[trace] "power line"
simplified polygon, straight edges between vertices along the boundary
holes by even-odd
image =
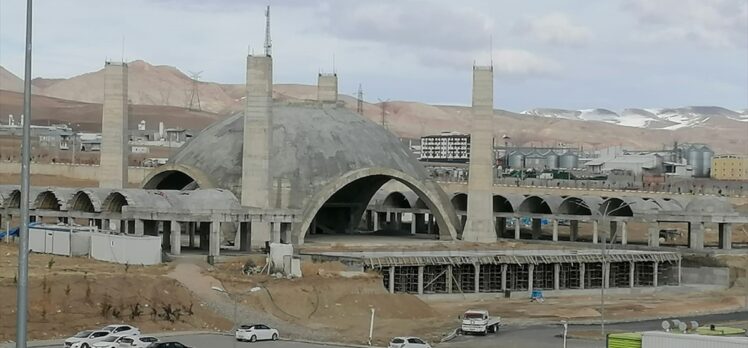
[[[388,129],[386,119],[386,111],[387,105],[390,100],[389,99],[385,100],[379,99],[378,100],[380,104],[381,112],[381,125],[386,129]]]
[[[192,87],[190,99],[188,107],[189,110],[193,110],[202,111],[201,106],[199,94],[199,85],[198,85],[200,77],[202,71],[198,72],[190,72],[190,76],[192,80]],[[197,104],[197,109],[192,108]]]
[[[362,86],[360,83],[358,88],[357,95],[357,113],[363,116],[364,115],[363,108],[363,91]]]

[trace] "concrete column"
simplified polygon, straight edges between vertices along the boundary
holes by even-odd
[[[577,220],[571,220],[570,223],[570,241],[575,242],[577,241],[579,229],[579,221]]]
[[[434,217],[432,214],[428,214],[428,234],[432,234],[434,229],[433,227],[434,225]]]
[[[560,290],[560,274],[561,264],[557,263],[555,263],[554,266],[554,290]]]
[[[702,250],[704,247],[704,236],[705,232],[704,223],[705,222],[700,221],[694,222],[689,223],[689,248],[696,250]]]
[[[411,235],[415,235],[417,232],[417,222],[415,214],[411,214],[412,218],[411,217],[410,231]]]
[[[187,223],[188,235],[189,240],[188,244],[190,248],[194,248],[195,246],[195,223],[193,222],[189,222]]]
[[[453,266],[451,265],[447,265],[446,279],[446,285],[447,293],[452,293],[453,291]]]
[[[498,217],[497,216],[496,221],[497,238],[503,238],[506,232],[506,218],[502,217]]]
[[[493,165],[495,161],[493,149],[493,118],[494,114],[493,103],[493,67],[473,66],[473,87],[470,154],[468,186],[468,216],[465,228],[463,230],[463,240],[475,242],[491,242],[496,241],[492,206],[494,175]]]
[[[581,263],[579,268],[580,276],[579,274],[580,284],[580,289],[584,289],[585,287],[585,275],[586,271],[585,268],[585,263]]]
[[[732,225],[729,223],[718,223],[719,235],[719,248],[725,250],[731,249],[732,245]]]
[[[596,244],[598,243],[598,223],[597,219],[592,221],[593,225],[593,235],[592,240],[593,238],[593,243]]]
[[[681,259],[678,259],[677,264],[677,269],[678,275],[677,273],[678,281],[678,286],[681,286],[682,284],[682,272],[681,263]]]
[[[145,225],[144,221],[145,220],[138,219],[134,220],[135,224],[135,226],[134,235],[139,236],[143,236],[145,231]]]
[[[210,223],[209,246],[209,254],[207,255],[214,256],[220,256],[221,232],[221,224],[219,220],[214,220]]]
[[[660,247],[659,242],[660,244],[659,237],[659,222],[654,222],[649,225],[648,230],[648,246],[653,247]]]
[[[249,252],[252,248],[251,239],[251,222],[241,222],[239,225],[240,240],[239,241],[239,251]]]
[[[390,293],[394,294],[395,272],[395,268],[394,266],[390,266],[389,269],[389,275],[388,273],[389,279],[389,289],[388,289]]]
[[[553,219],[552,222],[552,226],[553,230],[552,238],[553,242],[558,241],[558,221],[557,219]]]
[[[121,189],[126,187],[129,181],[127,176],[129,148],[128,113],[128,68],[125,62],[105,62],[105,79],[102,122],[102,136],[100,154],[100,165],[98,170],[99,184],[101,188]]]
[[[379,213],[375,211],[374,211],[372,215],[373,215],[373,229],[374,231],[378,231],[380,229],[379,222]]]
[[[395,214],[395,224],[397,232],[402,230],[402,213],[399,212]]]
[[[658,280],[659,264],[658,262],[654,262],[653,269],[653,287],[658,287]]]
[[[531,296],[534,286],[534,271],[535,265],[533,264],[529,264],[528,267],[528,291]]]
[[[200,250],[208,250],[210,253],[210,242],[211,222],[200,222],[198,234],[199,238]]]
[[[536,240],[540,239],[540,237],[542,233],[542,223],[541,219],[537,218],[533,218],[531,221],[532,237],[532,239]]]
[[[271,239],[270,239],[272,243],[280,243],[281,241],[281,223],[277,222],[273,222],[275,223],[270,223],[271,227]]]
[[[170,246],[172,255],[181,255],[181,227],[180,222],[176,221],[171,221],[169,225],[170,231],[170,241],[171,239]]]
[[[241,202],[242,206],[269,208],[272,188],[269,163],[272,144],[273,124],[272,99],[273,71],[272,57],[268,56],[255,56],[249,55],[247,60],[246,89],[247,93],[244,120],[242,163],[242,181]]]
[[[621,234],[621,244],[623,245],[627,245],[628,238],[627,233],[627,223],[626,221],[622,221],[620,222]]]
[[[631,261],[630,261],[629,280],[629,286],[630,288],[634,288],[635,284],[635,262]]]
[[[252,221],[250,229],[252,230],[250,244],[258,248],[264,248],[266,242],[271,242],[271,223],[266,221]]]
[[[291,239],[292,223],[284,222],[281,222],[277,223],[279,226],[279,241],[282,243],[287,244],[291,244]]]
[[[507,273],[508,265],[504,264],[502,264],[501,273],[501,288],[502,290],[506,290],[507,288],[506,284],[507,282]]]
[[[418,293],[419,295],[423,295],[424,285],[424,266],[418,266]]]
[[[424,213],[418,213],[414,215],[416,227],[416,233],[423,233],[424,230],[426,225],[426,218]]]
[[[521,238],[521,222],[520,218],[514,218],[514,239],[516,240],[520,240]]]
[[[475,293],[479,293],[480,287],[480,264],[476,263],[475,265],[474,263],[474,289]]]

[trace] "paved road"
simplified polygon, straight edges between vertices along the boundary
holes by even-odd
[[[329,348],[332,346],[324,345],[303,343],[284,341],[261,341],[252,343],[244,342],[237,342],[232,336],[218,335],[188,335],[190,336],[172,337],[163,337],[159,340],[164,341],[172,340],[180,342],[192,348],[233,348],[235,346],[239,348]]]
[[[439,344],[437,348],[491,348],[499,346],[503,348],[522,348],[526,347],[545,348],[557,348],[562,346],[562,340],[559,336],[562,332],[561,325],[538,325],[526,327],[502,327],[498,335],[481,336],[461,336],[447,343]],[[740,312],[727,314],[710,315],[695,317],[679,318],[685,320],[696,320],[702,325],[708,325],[714,323],[743,320],[748,319],[748,312]],[[661,320],[651,320],[647,321],[606,325],[606,330],[623,331],[644,331],[660,329]],[[571,339],[567,341],[567,348],[605,348],[605,342],[601,340],[587,340]],[[572,335],[576,332],[592,332],[600,329],[599,325],[574,325],[569,327],[569,334]]]

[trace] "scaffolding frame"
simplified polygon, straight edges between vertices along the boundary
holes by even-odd
[[[502,288],[502,271],[503,265],[489,264],[480,264],[480,270],[479,279],[480,287],[479,291],[483,293],[499,292],[504,290],[506,290]]]
[[[634,287],[650,287],[654,285],[654,262],[637,262],[634,266]]]
[[[609,288],[626,288],[630,287],[630,276],[631,262],[616,262],[609,265],[610,268],[608,276],[609,278]]]
[[[533,273],[533,288],[537,289],[548,290],[553,290],[555,287],[555,264],[539,264],[535,265]]]
[[[580,288],[580,264],[576,263],[560,263],[559,285],[559,289],[576,289]]]

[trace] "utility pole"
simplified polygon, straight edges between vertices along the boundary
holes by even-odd
[[[28,297],[28,273],[29,237],[28,233],[29,223],[29,200],[30,178],[30,146],[31,102],[31,82],[32,76],[31,72],[32,44],[32,0],[27,0],[26,26],[25,64],[23,110],[26,118],[23,127],[21,177],[21,192],[20,213],[21,223],[19,235],[18,266],[17,302],[16,323],[16,348],[27,348]]]
[[[381,113],[381,124],[383,128],[388,129],[386,119],[386,113],[387,103],[391,100],[387,99],[387,100],[378,99],[379,103],[380,103]]]
[[[357,95],[357,113],[363,116],[364,115],[363,108],[363,93],[362,86],[360,83],[358,88]]]

